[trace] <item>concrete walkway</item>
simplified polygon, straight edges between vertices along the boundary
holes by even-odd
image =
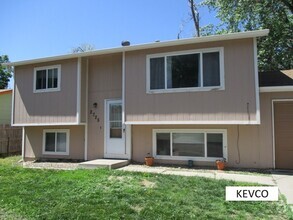
[[[293,172],[287,173],[278,172],[274,171],[272,174],[272,177],[273,179],[276,183],[279,188],[279,191],[286,197],[287,201],[287,203],[291,205],[292,211],[293,209]]]
[[[279,187],[279,191],[285,196],[289,205],[293,207],[293,172],[285,174],[281,173],[281,174],[277,172],[273,174],[258,174],[256,175],[252,173],[242,174],[242,173],[213,170],[195,169],[176,168],[170,167],[164,167],[158,166],[150,167],[143,165],[129,165],[119,169],[120,170],[134,172],[139,172],[156,173],[168,175],[190,176],[207,177],[205,178],[220,179],[231,180],[241,182],[257,183],[257,184],[277,186]]]
[[[128,160],[109,159],[108,159],[98,159],[94,160],[88,161],[80,163],[79,163],[78,167],[81,168],[89,169],[102,168],[115,169],[123,167],[129,164],[130,161]]]

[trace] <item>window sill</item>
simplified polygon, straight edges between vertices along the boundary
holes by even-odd
[[[151,94],[164,93],[172,93],[189,92],[202,92],[217,91],[221,91],[226,89],[222,86],[220,87],[208,87],[194,88],[190,88],[168,89],[152,90],[147,90],[147,94]]]
[[[68,156],[69,154],[69,152],[45,152],[47,151],[43,152],[43,155],[56,155],[59,156],[57,155],[64,156]]]
[[[154,157],[155,159],[172,160],[181,160],[186,161],[190,160],[195,161],[212,162],[215,162],[217,160],[221,160],[224,158],[220,157],[219,158],[217,157],[207,157],[209,158],[203,157],[197,157],[181,156],[163,156],[155,155]],[[228,162],[228,160],[225,161]]]
[[[32,92],[37,93],[43,93],[52,92],[56,92],[60,91],[60,88],[56,88],[52,89],[45,89],[35,90]]]

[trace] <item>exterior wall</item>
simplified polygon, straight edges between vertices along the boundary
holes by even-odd
[[[126,84],[125,99],[126,122],[145,121],[240,121],[248,122],[249,117],[251,121],[256,121],[256,104],[255,83],[253,51],[253,39],[243,39],[241,40],[232,40],[228,41],[204,43],[145,50],[126,52],[126,71],[125,69]],[[217,91],[204,91],[171,93],[149,94],[146,93],[146,55],[151,54],[187,50],[205,48],[212,48],[215,47],[224,47],[224,58],[225,90]]]
[[[228,165],[229,167],[264,168],[268,168],[272,166],[272,153],[264,146],[260,146],[259,135],[260,125],[239,125],[239,142],[238,139],[238,125],[191,125],[146,125],[135,125],[132,129],[132,135],[133,133],[132,141],[133,139],[132,148],[132,157],[134,161],[143,162],[145,156],[149,153],[153,154],[152,149],[152,130],[155,129],[221,129],[227,129]],[[155,162],[159,163],[170,164],[183,164],[187,165],[187,161],[173,160],[161,160],[156,159]],[[215,166],[215,162],[210,162],[198,161],[194,160],[194,165],[207,166]],[[240,159],[239,161],[237,143],[239,148]]]
[[[12,91],[8,92],[6,92],[2,94],[0,92],[0,124],[10,124],[11,122],[11,115]]]
[[[261,141],[267,143],[269,147],[267,149],[272,151],[273,152],[274,152],[273,145],[273,131],[272,110],[272,100],[285,99],[292,99],[293,101],[293,92],[274,92],[272,93],[261,93],[260,99],[261,101],[261,124],[263,124],[263,129],[261,139]],[[273,157],[272,162],[274,165],[274,159]]]
[[[105,106],[104,105],[106,99],[122,99],[122,53],[103,56],[97,56],[89,58],[89,72],[88,89],[89,97],[88,109],[89,113],[88,120],[88,160],[104,157],[104,116],[105,112],[104,111]],[[93,108],[93,103],[97,103],[97,108]]]
[[[81,95],[80,99],[81,109],[80,115],[81,113],[80,119],[82,123],[85,123],[86,121],[86,92],[87,94],[86,82],[87,68],[88,70],[87,64],[87,60],[88,59],[84,58],[81,63]]]
[[[17,66],[15,69],[15,88],[14,109],[15,107],[14,116],[14,124],[49,123],[72,123],[76,122],[77,88],[77,59],[71,59],[69,60],[64,60],[56,62],[42,63],[34,65]],[[35,93],[33,92],[34,84],[33,80],[34,78],[34,68],[37,67],[47,66],[61,64],[61,90],[56,92],[47,92]]]
[[[44,158],[55,158],[70,159],[74,159],[83,160],[84,158],[84,126],[60,126],[56,127],[50,126],[51,127],[45,126],[47,127],[41,126],[37,126],[33,127],[25,127],[25,158],[28,159],[37,158],[35,159]],[[43,146],[43,130],[46,129],[69,129],[70,131],[69,151],[69,155],[64,156],[42,154]]]
[[[274,93],[261,93],[260,97],[261,125],[183,125],[136,125],[132,126],[132,157],[134,161],[143,162],[145,157],[148,153],[152,153],[152,129],[175,129],[179,128],[184,129],[227,129],[228,155],[228,166],[233,167],[258,168],[274,168],[273,132],[272,117],[272,100],[277,99],[293,99],[293,92],[283,92],[281,93],[278,92]],[[176,164],[187,164],[187,161],[167,160],[155,160],[159,163]],[[207,165],[214,166],[214,162],[195,162],[196,165]],[[240,155],[240,159],[238,155],[238,151]]]

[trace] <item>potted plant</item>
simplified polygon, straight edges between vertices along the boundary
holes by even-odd
[[[152,166],[154,162],[154,157],[151,156],[149,152],[145,158],[145,164],[148,166]]]
[[[224,170],[226,161],[226,158],[224,158],[222,159],[216,160],[217,169],[220,170]]]

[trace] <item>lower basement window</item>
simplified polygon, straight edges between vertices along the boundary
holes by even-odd
[[[154,129],[153,132],[153,138],[154,156],[159,159],[169,159],[188,160],[193,159],[205,161],[213,161],[217,159],[223,158],[227,158],[227,134],[226,130],[222,129],[207,129],[203,130],[195,129]]]
[[[66,155],[70,154],[69,153],[69,129],[47,129],[43,131],[43,154]]]

